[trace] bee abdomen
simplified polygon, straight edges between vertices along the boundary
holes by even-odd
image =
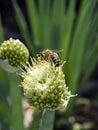
[[[58,67],[60,64],[60,58],[58,57],[52,57],[52,61],[53,61],[56,67]]]

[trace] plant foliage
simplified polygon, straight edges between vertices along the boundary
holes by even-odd
[[[66,66],[65,64],[64,70],[66,77],[67,84],[74,95],[75,93],[79,94],[80,93],[82,88],[89,78],[98,62],[98,38],[97,34],[98,28],[98,1],[96,0],[81,0],[80,3],[77,9],[77,0],[52,0],[54,1],[48,0],[37,0],[39,1],[31,0],[26,0],[24,1],[26,6],[28,17],[29,25],[28,25],[25,17],[22,12],[22,10],[19,6],[16,0],[12,0],[15,14],[18,26],[26,44],[32,55],[34,55],[40,51],[40,50],[47,49],[63,49],[63,51],[60,55],[60,58],[67,61]],[[1,94],[0,99],[2,99],[0,103],[0,113],[3,113],[9,119],[8,109],[4,106],[9,104],[8,103],[7,97],[8,93],[8,77],[7,73],[0,68],[0,92]],[[67,110],[67,113],[69,116],[72,111],[74,103],[73,104],[73,100]],[[2,42],[4,38],[3,37],[1,22],[0,20],[0,42]],[[2,92],[6,93],[5,94],[4,98],[2,98]],[[51,115],[52,119],[54,118]],[[40,128],[44,128],[42,127],[40,126]]]

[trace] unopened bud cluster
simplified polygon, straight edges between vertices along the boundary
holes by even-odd
[[[4,69],[10,72],[14,72],[20,68],[18,67],[20,67],[28,61],[29,54],[28,50],[23,43],[18,40],[15,40],[11,38],[10,39],[3,42],[0,47],[0,63]]]

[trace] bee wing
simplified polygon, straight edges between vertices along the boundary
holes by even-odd
[[[62,52],[64,50],[55,49],[51,51],[55,52],[58,53],[58,52]]]

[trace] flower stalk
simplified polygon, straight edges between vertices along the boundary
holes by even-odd
[[[20,81],[18,76],[17,78],[17,75],[13,73],[11,75],[9,72],[9,79],[10,91],[11,105],[11,124],[13,129],[16,130],[24,130],[23,119],[23,113],[22,106],[22,102],[21,99],[22,101],[21,95],[22,97],[21,91],[19,87],[17,87]]]

